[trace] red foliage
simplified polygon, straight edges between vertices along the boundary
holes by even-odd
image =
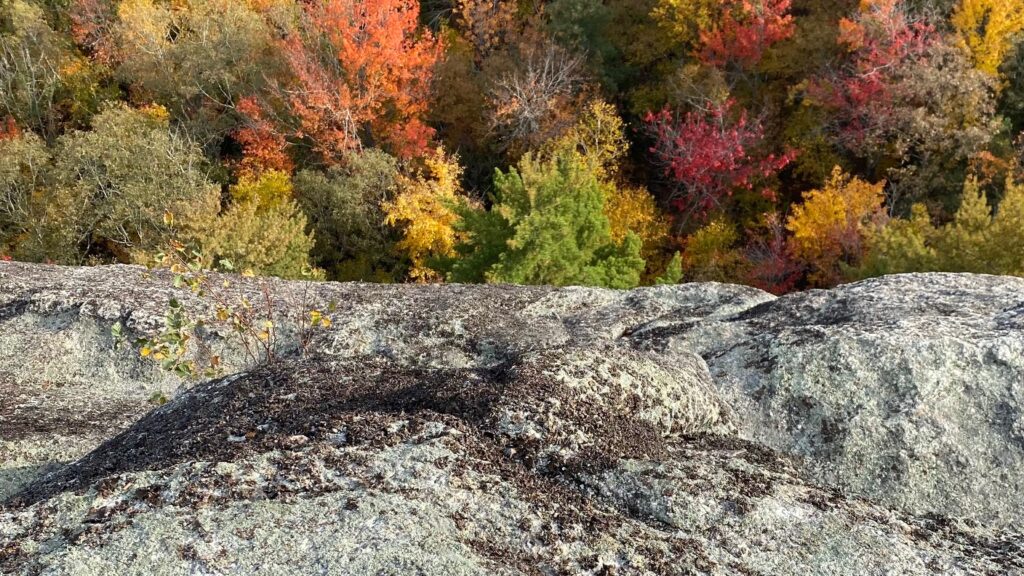
[[[13,257],[8,255],[0,254],[0,261],[7,262],[13,261]]]
[[[673,203],[687,219],[692,216],[702,217],[719,206],[737,190],[754,190],[758,182],[773,176],[795,159],[795,152],[789,151],[781,155],[759,155],[754,151],[761,147],[764,139],[764,130],[760,122],[749,122],[746,111],[741,111],[735,120],[730,119],[733,102],[728,100],[724,105],[714,106],[706,113],[689,112],[679,119],[667,110],[647,114],[645,122],[657,141],[650,151],[667,175],[680,189]],[[774,199],[774,192],[766,187],[759,190],[766,198]]]
[[[364,144],[383,146],[401,157],[417,156],[427,148],[434,131],[424,123],[433,71],[442,53],[442,45],[429,32],[418,29],[419,6],[414,0],[327,0],[306,3],[302,32],[282,41],[282,50],[294,77],[294,84],[281,90],[279,96],[293,122],[289,136],[308,139],[327,162],[340,162],[346,151],[359,148]]]
[[[743,0],[739,2],[734,1],[723,3],[724,12],[721,23],[713,30],[701,32],[702,47],[698,54],[701,61],[708,65],[721,68],[733,62],[746,69],[752,68],[760,62],[766,50],[776,43],[791,37],[795,31],[795,25],[793,17],[789,12],[792,0]]]
[[[849,50],[851,57],[845,69],[832,79],[811,83],[810,94],[834,110],[843,141],[856,148],[864,144],[874,128],[888,125],[895,112],[898,95],[895,81],[900,64],[921,57],[939,38],[933,27],[922,21],[911,21],[903,4],[898,0],[864,0],[859,13],[852,19],[840,20],[839,43]]]
[[[749,240],[744,249],[744,254],[747,264],[744,282],[777,295],[785,294],[794,290],[803,273],[802,267],[795,261],[788,247],[783,223],[778,214],[769,214],[765,216],[763,229],[756,231],[747,230]]]

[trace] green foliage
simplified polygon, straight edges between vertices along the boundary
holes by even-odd
[[[382,151],[373,148],[349,155],[344,166],[331,168],[326,172],[304,170],[297,173],[294,180],[296,197],[303,211],[307,216],[316,241],[312,254],[315,265],[327,271],[328,278],[336,280],[396,281],[405,275],[405,262],[395,252],[394,246],[400,239],[400,232],[385,224],[384,204],[394,200],[398,187],[398,165],[395,159]]]
[[[219,209],[219,189],[206,179],[205,162],[196,146],[170,132],[166,119],[158,110],[139,111],[116,105],[94,117],[91,131],[74,131],[59,138],[52,152],[44,149],[39,139],[30,134],[3,144],[13,156],[4,158],[3,193],[14,202],[7,208],[6,241],[16,243],[15,252],[25,259],[77,264],[87,261],[144,262],[172,239],[195,240],[205,232]],[[12,217],[21,224],[10,224]]]
[[[243,178],[238,185],[231,188],[232,202],[201,242],[205,251],[216,260],[228,260],[241,270],[248,270],[255,274],[288,278],[301,278],[316,274],[309,259],[314,243],[313,236],[306,233],[307,220],[291,196],[292,188],[287,174],[271,171],[256,179]]]
[[[212,351],[204,341],[203,332],[234,336],[251,367],[275,362],[281,347],[278,338],[278,325],[283,321],[293,323],[297,333],[300,354],[307,353],[314,331],[330,329],[332,322],[330,316],[337,308],[332,302],[326,312],[309,307],[304,294],[300,309],[294,313],[280,306],[267,280],[258,281],[260,294],[255,302],[233,288],[233,281],[224,276],[215,277],[205,264],[211,259],[199,251],[190,249],[180,243],[172,243],[169,251],[158,255],[158,265],[169,269],[172,274],[174,288],[202,302],[191,312],[175,297],[168,302],[161,331],[156,336],[136,338],[131,343],[141,356],[158,362],[161,368],[186,379],[211,378],[222,373],[221,358]],[[111,334],[116,350],[129,340],[123,324],[119,322],[112,325]],[[230,261],[220,260],[217,265],[226,270],[234,269]]]
[[[669,261],[663,274],[654,280],[656,285],[668,285],[677,284],[683,280],[682,258],[679,252],[675,252]]]
[[[950,223],[940,226],[933,225],[923,205],[917,205],[910,220],[895,219],[871,238],[868,259],[858,272],[863,277],[895,273],[929,271],[966,272],[1024,276],[1024,197],[1024,186],[1008,180],[1005,194],[994,214],[978,181],[972,178],[965,182],[961,205]]]
[[[645,261],[640,257],[641,240],[632,232],[619,244],[612,242],[610,225],[603,211],[607,191],[593,170],[576,156],[565,154],[545,162],[539,162],[528,156],[507,173],[496,172],[494,205],[488,213],[471,215],[461,222],[469,240],[455,249],[462,257],[451,272],[454,281],[483,280],[500,283],[563,285],[587,285],[625,288],[638,285]],[[471,210],[465,209],[463,214],[472,214]]]
[[[173,239],[192,240],[199,238],[210,225],[219,208],[219,189],[207,179],[206,162],[195,145],[170,131],[166,117],[159,109],[141,111],[115,105],[93,118],[91,131],[70,133],[60,138],[54,154],[52,204],[58,207],[59,224],[77,250],[78,260],[90,256],[129,262],[142,262]]]

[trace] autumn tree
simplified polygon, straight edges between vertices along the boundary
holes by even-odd
[[[721,18],[724,12],[722,7],[730,6],[733,2],[723,2],[719,0],[658,0],[651,13],[661,27],[666,29],[681,43],[687,45],[692,49],[697,48],[701,42],[701,36],[718,27]]]
[[[51,143],[67,126],[74,127],[85,123],[97,105],[95,80],[88,62],[75,52],[67,40],[49,26],[41,6],[22,0],[13,0],[0,5],[0,118],[12,117],[22,127],[38,134]]]
[[[552,44],[535,49],[527,50],[523,62],[513,70],[496,79],[491,92],[491,105],[493,109],[491,122],[501,144],[514,158],[552,139],[557,138],[575,122],[574,113],[581,103],[584,88],[582,62],[580,58]]]
[[[835,142],[866,165],[870,175],[888,178],[891,203],[898,210],[905,210],[911,203],[932,197],[944,202],[953,195],[971,156],[984,150],[1000,128],[995,115],[994,85],[991,78],[973,68],[964,51],[940,36],[929,22],[915,18],[897,0],[868,0],[855,17],[840,21],[840,41],[849,53],[845,66],[833,76],[812,81],[808,96],[827,110],[830,130]]]
[[[212,262],[227,260],[238,270],[251,272],[255,274],[288,278],[301,278],[315,273],[310,261],[310,252],[314,244],[313,235],[306,232],[307,220],[295,201],[290,177],[284,172],[268,171],[259,176],[244,175],[237,184],[230,188],[230,204],[200,241],[204,255]]]
[[[577,115],[576,122],[558,138],[547,141],[539,147],[539,155],[545,158],[552,158],[562,153],[577,153],[587,162],[592,165],[602,179],[614,179],[620,176],[620,164],[629,152],[629,143],[626,133],[626,125],[617,112],[614,106],[601,99],[593,99],[583,106]]]
[[[795,30],[794,17],[790,14],[791,0],[736,0],[722,4],[723,14],[717,24],[700,31],[701,48],[698,55],[704,64],[720,68],[733,67],[748,71],[761,62],[767,50],[776,43],[791,37]]]
[[[1020,34],[1024,29],[1024,0],[961,0],[952,17],[952,23],[956,30],[960,39],[970,51],[975,66],[980,70],[993,76],[998,75],[998,69]]]
[[[37,258],[46,258],[65,263],[79,264],[89,259],[98,261],[145,262],[172,240],[195,243],[207,231],[219,209],[221,191],[207,179],[206,163],[196,145],[170,131],[167,112],[159,108],[137,110],[114,105],[93,118],[92,130],[70,132],[58,140],[53,155],[51,183],[47,185],[45,202],[49,216],[51,244],[35,250]]]
[[[685,249],[681,255],[681,265],[685,278],[691,281],[737,282],[742,279],[742,271],[744,264],[742,253],[739,249],[740,236],[735,225],[720,215],[706,224],[685,239]]]
[[[267,79],[279,75],[281,65],[274,53],[271,31],[263,17],[245,3],[232,0],[189,0],[175,5],[161,0],[125,0],[118,7],[116,20],[110,32],[117,55],[117,77],[131,88],[133,100],[141,103],[156,102],[168,108],[179,129],[185,130],[192,139],[212,148],[219,146],[222,138],[238,128],[239,118],[235,111],[242,97],[263,92]]]
[[[793,291],[801,280],[804,272],[802,264],[794,258],[787,238],[784,219],[776,212],[769,212],[764,214],[751,228],[745,231],[746,240],[741,249],[744,264],[741,268],[741,283],[753,286],[777,295]]]
[[[394,199],[384,204],[385,223],[401,230],[402,238],[395,247],[407,254],[411,262],[409,277],[416,282],[432,282],[444,279],[429,265],[440,259],[453,257],[455,253],[454,248],[460,238],[455,229],[458,216],[455,209],[469,201],[461,190],[460,178],[462,173],[457,156],[450,156],[439,147],[433,154],[424,159],[425,170],[411,176],[399,175],[398,184],[399,191]]]
[[[750,120],[744,110],[734,114],[732,101],[713,106],[706,112],[689,112],[678,118],[667,110],[646,116],[645,122],[655,141],[650,151],[655,162],[676,187],[672,200],[683,221],[700,220],[713,210],[721,209],[735,191],[758,189],[763,196],[771,197],[774,193],[765,183],[792,161],[795,153],[788,151],[780,155],[763,152],[764,129],[759,122]]]
[[[381,146],[401,157],[416,156],[424,151],[434,131],[425,124],[433,71],[441,53],[441,45],[429,31],[421,30],[418,25],[418,3],[408,0],[328,0],[321,2],[305,3],[299,29],[281,41],[280,47],[291,73],[291,80],[278,86],[273,97],[257,101],[261,113],[256,128],[264,127],[263,121],[285,137],[306,142],[329,164],[341,164],[347,153],[365,146]]]
[[[51,154],[42,140],[32,132],[0,139],[0,253],[15,255],[22,259],[41,259],[51,243],[47,233],[53,229],[48,223],[47,206],[43,200],[49,187]]]
[[[803,202],[794,206],[785,226],[791,232],[790,245],[794,256],[809,268],[808,281],[815,286],[829,287],[843,281],[846,269],[859,265],[866,249],[866,237],[872,229],[880,224],[883,218],[884,182],[871,184],[845,174],[836,166],[831,177],[822,189],[809,191],[803,195]]]

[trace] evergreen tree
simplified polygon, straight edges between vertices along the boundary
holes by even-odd
[[[451,279],[457,281],[486,281],[503,283],[563,285],[586,285],[626,288],[638,285],[645,264],[640,255],[641,241],[635,234],[629,233],[622,243],[612,242],[610,225],[604,213],[605,198],[610,192],[588,165],[572,154],[562,154],[549,161],[539,162],[529,155],[506,173],[496,172],[494,205],[488,213],[463,208],[461,226],[469,239],[455,248],[461,256],[452,269]]]

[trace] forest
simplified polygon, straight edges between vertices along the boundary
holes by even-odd
[[[376,282],[479,282],[627,287],[694,281],[743,282],[778,294],[893,273],[931,271],[1024,274],[1024,0],[1,0],[0,5],[0,259],[79,265],[127,263],[159,266],[170,253],[185,253],[207,268],[283,277]]]

